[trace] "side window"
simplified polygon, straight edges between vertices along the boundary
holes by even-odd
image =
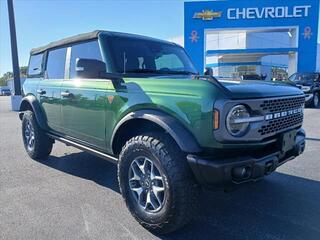
[[[36,55],[31,55],[30,57],[28,69],[27,75],[29,76],[38,75],[40,74],[42,70],[42,66],[43,54],[38,54]]]
[[[170,66],[170,70],[176,70],[183,69],[184,67],[184,66],[180,59],[174,54],[166,54],[168,55],[163,55],[159,57],[155,60],[156,68],[158,70],[165,68],[169,68],[167,67]]]
[[[71,51],[70,70],[70,78],[74,78],[76,74],[75,73],[75,68],[76,60],[77,58],[94,59],[102,61],[102,58],[98,42],[96,41],[92,41],[88,42],[82,43],[72,46]]]
[[[66,48],[62,48],[60,49],[49,51],[46,69],[47,77],[50,79],[64,79],[65,68],[66,52]]]

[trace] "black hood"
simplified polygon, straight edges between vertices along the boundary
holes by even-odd
[[[288,96],[297,95],[301,95],[304,93],[300,89],[295,86],[294,85],[282,82],[262,81],[247,81],[243,80],[241,81],[219,81],[223,86],[229,90],[233,99],[257,98],[276,97]]]

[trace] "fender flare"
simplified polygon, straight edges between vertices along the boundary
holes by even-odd
[[[154,110],[139,110],[137,111],[131,112],[121,119],[118,123],[114,129],[111,139],[111,146],[113,146],[115,137],[118,131],[123,125],[131,120],[136,119],[142,119],[147,120],[154,123],[166,131],[176,142],[182,151],[190,153],[198,153],[202,151],[198,143],[195,138],[190,131],[183,126],[178,120],[171,116],[167,114],[160,111]]]
[[[29,96],[25,96],[21,101],[19,109],[20,112],[19,117],[22,121],[23,113],[23,112],[27,110],[26,105],[27,104],[31,106],[34,113],[37,121],[39,125],[42,129],[47,130],[48,128],[47,121],[44,113],[39,102],[36,97],[32,95],[27,95]]]

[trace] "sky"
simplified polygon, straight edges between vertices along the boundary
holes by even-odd
[[[70,36],[99,29],[116,31],[140,34],[168,40],[182,41],[183,29],[183,8],[184,0],[63,0],[14,0],[18,49],[20,66],[27,66],[29,55],[31,48],[38,47],[59,39]],[[7,71],[12,71],[9,28],[7,8],[6,0],[0,0],[0,76]]]

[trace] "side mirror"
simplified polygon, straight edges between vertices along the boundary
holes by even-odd
[[[212,68],[208,67],[206,67],[205,70],[204,75],[207,76],[213,76],[213,72]]]
[[[102,77],[102,75],[106,73],[106,66],[104,62],[99,60],[93,59],[76,58],[76,77],[83,78],[98,78]]]

